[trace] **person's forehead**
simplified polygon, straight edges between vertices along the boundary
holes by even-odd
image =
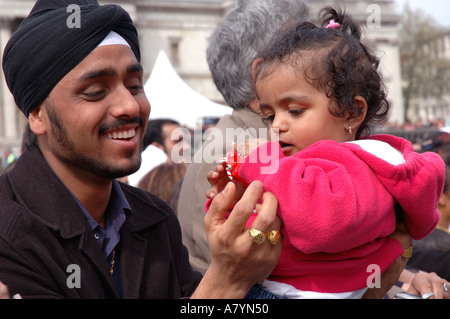
[[[107,46],[102,46],[95,49],[64,77],[63,80],[80,81],[94,76],[96,72],[103,72],[107,76],[114,76],[122,72],[130,73],[131,72],[142,71],[142,69],[132,50],[128,46],[122,45],[109,45]]]

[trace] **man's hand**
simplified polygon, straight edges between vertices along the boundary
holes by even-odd
[[[428,299],[450,299],[450,294],[444,290],[444,284],[447,284],[450,288],[450,284],[444,279],[440,277],[434,272],[429,273],[421,271],[417,273],[412,273],[407,270],[406,269],[400,278],[401,282],[403,279],[405,283],[402,288],[406,289],[406,292],[417,295],[422,296],[431,292],[434,294]]]
[[[0,299],[9,299],[10,297],[8,287],[1,282],[0,283]]]
[[[243,298],[252,286],[268,277],[274,268],[280,256],[282,247],[282,238],[274,246],[267,240],[258,245],[251,240],[246,223],[263,191],[262,182],[254,181],[246,190],[241,199],[236,204],[226,220],[225,216],[235,196],[236,188],[235,183],[228,183],[224,190],[215,196],[207,213],[204,220],[211,256],[211,264],[198,287],[192,298]],[[264,232],[281,229],[281,221],[276,214],[278,202],[274,195],[266,192],[263,196],[263,203],[257,206],[258,214],[251,227]]]

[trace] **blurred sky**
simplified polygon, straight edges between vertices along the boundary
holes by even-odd
[[[420,9],[435,18],[439,25],[450,28],[450,0],[395,0],[397,3],[397,9],[400,14],[405,2],[409,2],[410,6],[415,9]]]

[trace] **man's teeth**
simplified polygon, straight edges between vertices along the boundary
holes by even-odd
[[[134,137],[136,134],[135,128],[130,130],[121,132],[114,132],[106,134],[106,137],[110,139],[126,139]]]

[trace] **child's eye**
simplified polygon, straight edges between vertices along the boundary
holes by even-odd
[[[294,116],[295,117],[301,115],[304,111],[304,109],[298,108],[296,109],[291,109],[288,111],[290,115]]]
[[[267,116],[263,118],[262,117],[262,122],[266,125],[268,126],[273,123],[274,117],[274,115],[269,115]]]

